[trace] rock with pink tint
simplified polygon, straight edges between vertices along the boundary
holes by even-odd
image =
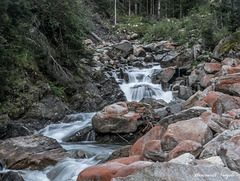
[[[162,137],[165,131],[165,129],[164,128],[160,126],[155,126],[157,127],[154,127],[148,132],[143,136],[136,141],[132,147],[130,151],[130,155],[143,155],[144,148],[146,143],[150,142],[148,141],[157,140],[161,140]]]
[[[133,163],[132,163],[129,165],[118,171],[113,177],[113,178],[122,177],[127,177],[128,175],[132,175],[132,174],[145,168],[150,166],[155,162],[143,161],[138,161]]]
[[[221,64],[217,63],[205,63],[204,68],[205,72],[208,73],[212,74],[217,72],[220,71],[221,67]]]
[[[196,157],[202,152],[202,148],[203,149],[201,144],[193,141],[191,140],[185,140],[181,142],[169,153],[168,154],[166,158],[166,161],[168,161],[180,156],[181,155],[185,153],[189,153],[195,156]]]
[[[189,120],[183,121],[182,121],[169,125],[167,130],[164,135],[162,139],[162,147],[163,151],[170,151],[176,147],[179,143],[185,140],[191,140],[199,143],[203,145],[210,141],[213,137],[213,133],[212,132],[206,123],[203,122],[202,118],[197,117],[199,118],[194,118]]]

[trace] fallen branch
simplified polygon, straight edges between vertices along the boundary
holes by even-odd
[[[129,144],[130,144],[130,142],[117,133],[116,133],[121,139],[125,141]]]
[[[91,31],[91,35],[100,42],[104,41],[99,37],[99,36],[92,32]]]

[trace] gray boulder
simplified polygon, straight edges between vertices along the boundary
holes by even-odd
[[[212,165],[208,166],[204,165],[195,165],[197,166],[183,164],[173,163],[169,163],[163,162],[165,163],[156,163],[149,167],[147,167],[127,177],[125,177],[113,178],[112,181],[150,181],[148,180],[155,181],[191,181],[236,181],[240,179],[240,175],[236,172],[233,172],[227,168],[226,168],[219,166]]]
[[[158,124],[161,126],[165,127],[166,129],[168,126],[169,125],[175,123],[179,121],[182,121],[190,119],[195,117],[199,117],[202,113],[210,109],[202,107],[192,107],[192,108],[185,110],[182,111],[176,114],[168,116],[160,120]]]
[[[0,160],[3,160],[6,164],[7,169],[24,169],[37,170],[41,170],[50,165],[54,165],[61,160],[69,156],[68,154],[55,139],[50,138],[40,135],[33,135],[29,136],[26,136],[8,139],[0,142]]]

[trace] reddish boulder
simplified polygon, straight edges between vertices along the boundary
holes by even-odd
[[[221,116],[220,116],[217,114],[210,112],[212,111],[208,111],[206,112],[205,112],[200,116],[209,127],[213,130],[218,133],[221,133],[227,129],[228,129],[228,126],[231,121],[233,121],[233,119],[227,117]]]
[[[142,155],[145,159],[146,157],[145,152],[147,151],[162,152],[161,145],[161,140],[151,140],[149,141],[144,145]]]
[[[230,95],[219,92],[212,92],[210,93],[202,100],[208,104],[208,106],[212,108],[212,112],[219,114],[226,113],[227,113],[227,111],[232,109],[236,109],[240,108],[240,98],[238,97],[230,96]]]
[[[215,87],[213,86],[209,86],[202,91],[204,92],[202,93],[207,94],[215,90]]]
[[[97,181],[95,180],[102,181],[110,181],[112,178],[117,172],[125,167],[126,167],[126,165],[116,162],[107,162],[107,163],[95,165],[87,168],[81,172],[79,173],[77,181],[93,181],[91,180]]]
[[[150,166],[155,162],[143,161],[139,161],[135,162],[125,167],[117,172],[113,177],[113,178],[122,177],[127,177],[128,175],[132,175],[132,174],[145,168],[146,167]]]
[[[238,59],[229,58],[225,58],[222,63],[225,65],[230,65],[228,66],[234,67],[238,66],[240,64],[240,60]]]
[[[106,163],[112,162],[116,162],[126,165],[128,165],[132,163],[137,161],[141,161],[141,159],[142,161],[141,156],[137,155],[133,156],[120,158],[113,160],[112,160]]]
[[[240,133],[236,134],[231,138],[231,139],[227,141],[222,144],[218,153],[222,160],[225,165],[229,168],[234,171],[240,172],[240,137]]]
[[[188,153],[189,153],[195,156],[196,157],[202,152],[202,148],[203,149],[201,144],[190,140],[185,140],[181,142],[167,155],[166,160],[167,161],[168,161],[177,157],[183,154]]]
[[[233,131],[227,130],[225,131],[214,138],[205,145],[203,146],[203,150],[201,154],[200,153],[200,157],[201,159],[206,158],[208,158],[213,156],[217,156],[218,155],[217,153],[220,148],[221,144],[222,144],[233,137],[235,133],[240,133],[240,130],[236,130],[235,132]]]
[[[103,133],[129,133],[134,132],[137,130],[138,126],[142,125],[146,119],[146,117],[151,118],[153,113],[153,111],[150,105],[142,103],[132,102],[119,102],[105,107],[102,111],[98,112],[93,116],[92,121],[93,128],[96,132]]]
[[[206,73],[211,73],[209,74],[214,73],[215,73],[219,71],[220,71],[221,67],[221,64],[217,63],[205,63],[204,68],[204,69]]]
[[[205,88],[206,87],[210,85],[210,80],[215,77],[214,76],[213,74],[204,74],[201,79],[200,84],[201,86]]]
[[[163,133],[164,135],[165,130],[164,128],[160,126],[155,126],[157,127],[154,127],[148,132],[143,136],[136,141],[132,147],[130,151],[130,155],[143,155],[144,147],[146,143],[152,140],[161,140]]]
[[[133,54],[137,57],[145,57],[146,55],[146,54],[145,50],[141,47],[135,47],[134,45],[134,50]]]
[[[217,78],[215,82],[216,90],[222,92],[237,96],[240,96],[240,73],[236,73],[234,74],[230,74],[223,76]]]
[[[187,140],[191,140],[202,144],[203,145],[205,144],[213,138],[213,134],[212,132],[206,123],[205,124],[201,118],[195,118],[188,120],[179,122],[169,125],[167,130],[164,135],[162,139],[162,147],[163,151],[168,151],[173,149],[182,141]]]
[[[230,67],[227,71],[228,74],[240,73],[240,67]]]

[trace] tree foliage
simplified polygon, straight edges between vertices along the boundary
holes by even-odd
[[[78,60],[80,56],[85,56],[87,55],[82,42],[89,30],[88,22],[86,17],[87,11],[78,0],[1,0],[0,3],[0,77],[1,81],[0,90],[0,100],[2,100],[4,95],[11,90],[11,85],[20,77],[24,77],[22,69],[26,66],[34,66],[44,73],[50,73],[48,68],[53,65],[51,57],[53,57],[59,66],[67,67],[72,67]]]

